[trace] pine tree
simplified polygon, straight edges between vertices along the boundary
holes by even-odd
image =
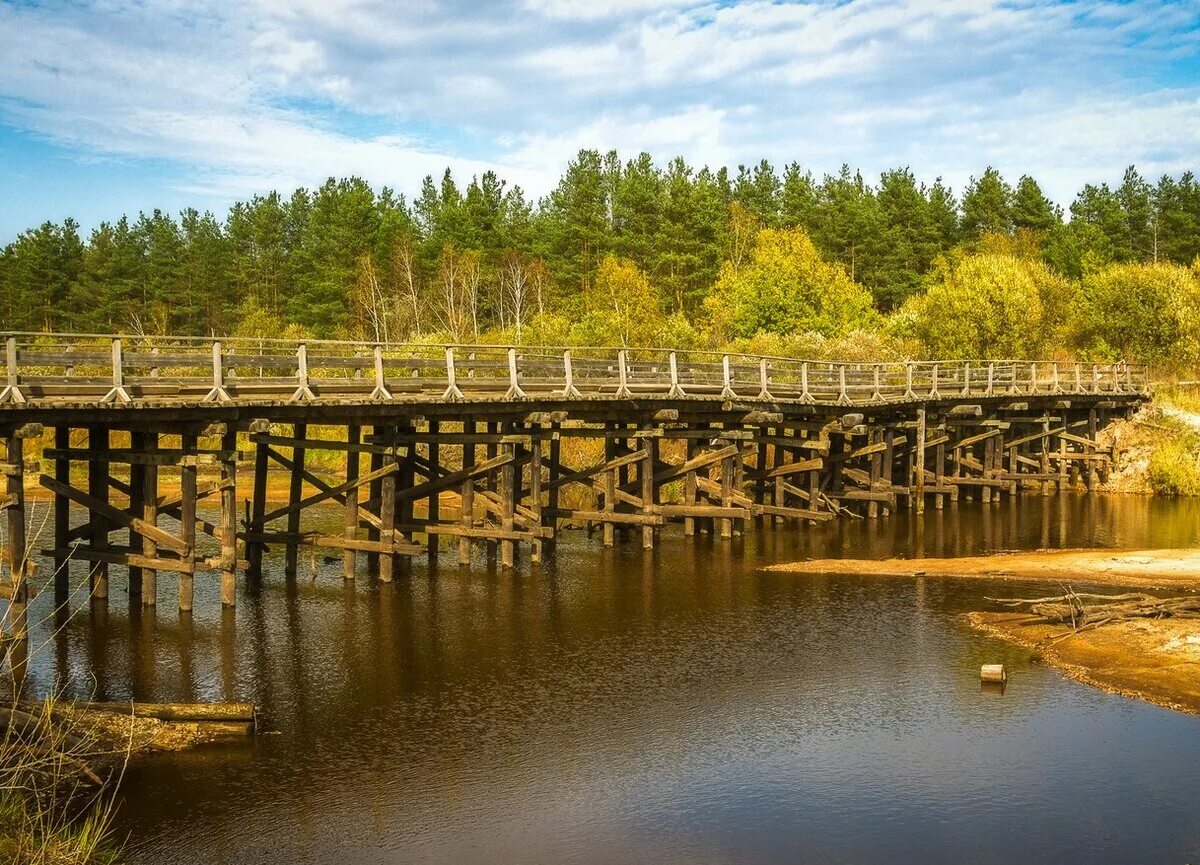
[[[1062,222],[1062,209],[1045,197],[1036,181],[1028,175],[1023,175],[1019,181],[1013,197],[1012,210],[1012,222],[1014,227],[1019,230],[1023,229],[1041,233],[1047,232]]]
[[[974,240],[986,233],[1010,234],[1013,229],[1013,192],[998,170],[989,165],[979,179],[972,177],[964,193],[962,204],[962,232],[965,239]]]

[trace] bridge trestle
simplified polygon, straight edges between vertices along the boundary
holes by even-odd
[[[161,574],[177,574],[177,607],[192,610],[196,575],[216,575],[222,605],[237,604],[239,578],[252,589],[279,552],[284,580],[296,580],[303,560],[315,577],[319,554],[348,580],[370,575],[385,583],[402,577],[412,556],[448,557],[462,566],[491,563],[502,570],[537,564],[565,530],[582,529],[608,547],[626,541],[652,550],[667,527],[679,524],[685,537],[707,532],[720,542],[742,534],[753,521],[801,528],[838,519],[885,519],[905,509],[943,508],[965,500],[991,504],[1006,496],[1098,489],[1116,454],[1099,436],[1111,418],[1136,407],[1137,398],[1050,395],[976,401],[944,399],[850,407],[833,404],[743,404],[682,399],[531,406],[521,400],[423,405],[420,413],[390,405],[212,407],[221,419],[202,421],[197,411],[112,411],[102,417],[59,409],[44,418],[54,433],[41,458],[54,469],[37,481],[53,498],[50,538],[27,541],[26,445],[44,436],[41,423],[0,423],[6,453],[4,490],[7,632],[22,635],[33,569],[27,552],[37,544],[54,563],[55,601],[65,604],[72,595],[71,568],[84,563],[90,601],[105,604],[114,566],[126,569],[128,594],[146,607],[157,604]]]

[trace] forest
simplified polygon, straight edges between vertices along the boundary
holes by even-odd
[[[356,178],[330,179],[318,188],[262,195],[234,204],[224,216],[188,209],[176,216],[156,210],[103,222],[84,238],[76,221],[49,222],[20,234],[0,255],[0,299],[6,330],[207,334],[412,341],[727,347],[788,355],[863,357],[1011,357],[1045,355],[1192,365],[1200,354],[1200,186],[1191,173],[1149,181],[1130,166],[1118,186],[1086,184],[1064,213],[1029,175],[1012,182],[990,166],[957,194],[939,179],[926,184],[905,168],[886,171],[875,182],[848,167],[819,178],[792,162],[780,171],[766,161],[732,171],[695,168],[679,157],[660,167],[645,153],[624,162],[615,152],[580,151],[547,197],[537,201],[490,172],[469,180],[426,177],[414,201]]]

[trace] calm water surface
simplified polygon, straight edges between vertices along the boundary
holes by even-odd
[[[471,570],[419,560],[396,584],[342,583],[339,564],[317,560],[290,585],[276,560],[258,591],[242,588],[236,613],[221,611],[215,578],[197,578],[196,613],[181,621],[171,576],[162,574],[158,614],[128,613],[117,573],[108,613],[76,616],[57,631],[43,623],[33,683],[106,699],[176,700],[239,699],[262,704],[274,733],[251,743],[156,758],[129,769],[118,819],[132,863],[633,863],[1078,863],[1189,862],[1200,857],[1200,719],[1097,692],[1031,663],[1029,653],[974,634],[958,621],[987,595],[1019,593],[1026,587],[963,581],[801,577],[760,572],[760,565],[805,556],[949,555],[1044,546],[1165,546],[1200,544],[1200,511],[1192,504],[1141,499],[1065,496],[929,513],[920,533],[906,514],[875,522],[752,531],[732,544],[668,532],[653,555],[643,555],[636,535],[607,551],[572,532],[543,567],[504,575],[481,558]],[[1006,693],[982,692],[977,667],[993,660],[1010,665]]]

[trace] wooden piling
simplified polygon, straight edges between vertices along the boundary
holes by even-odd
[[[924,515],[925,474],[926,413],[925,406],[920,406],[916,412],[916,439],[914,461],[914,471],[915,507],[918,515]]]
[[[71,559],[67,552],[70,540],[70,499],[59,490],[54,491],[54,569],[55,603],[60,606],[68,601],[70,589],[70,565]],[[70,427],[64,424],[60,424],[55,427],[55,446],[60,455],[54,458],[55,478],[63,487],[70,484],[70,459],[63,454],[70,449]]]
[[[145,466],[142,476],[142,508],[141,517],[148,526],[157,527],[159,510],[158,497],[158,485],[159,467],[151,462]],[[157,569],[145,566],[142,570],[141,604],[147,607],[155,607],[157,603]],[[153,560],[158,558],[158,542],[148,534],[141,537],[142,554],[146,559]],[[152,456],[158,449],[159,433],[151,431],[144,434],[143,444],[144,452]]]
[[[6,513],[7,545],[4,551],[4,558],[10,569],[11,594],[8,607],[8,634],[19,643],[26,641],[28,636],[28,585],[29,564],[27,560],[23,446],[23,438],[16,430],[6,436]]]
[[[460,519],[462,532],[458,540],[458,564],[469,565],[471,561],[472,550],[470,533],[474,525],[474,515],[475,505],[474,496],[476,480],[468,475],[461,483],[461,514]],[[474,435],[476,424],[471,421],[464,421],[463,426],[464,433],[462,466],[465,472],[476,465],[476,443],[469,437]]]
[[[194,577],[193,570],[196,557],[197,458],[197,431],[190,426],[181,435],[181,449],[183,456],[180,472],[180,524],[181,538],[188,551],[183,555],[189,568],[179,574],[178,604],[180,612],[189,612],[193,609],[194,591]]]
[[[88,463],[88,496],[107,505],[109,499],[108,463],[99,458],[99,453],[107,450],[109,446],[109,432],[107,427],[93,425],[88,428],[88,448],[90,452]],[[107,600],[109,589],[109,562],[97,559],[91,562],[89,573],[89,587],[92,600]],[[107,517],[98,510],[92,508],[89,512],[90,541],[92,550],[98,553],[105,553],[109,547],[108,533],[109,527]]]
[[[292,466],[290,472],[288,502],[289,506],[295,506],[302,500],[303,486],[303,478],[306,448],[303,441],[307,438],[307,423],[294,423],[293,428],[293,439]],[[297,572],[298,552],[299,546],[295,539],[300,533],[301,509],[295,508],[287,513],[286,531],[288,538],[285,544],[285,579],[295,579]]]
[[[345,539],[352,541],[356,539],[359,520],[359,488],[357,484],[359,473],[361,453],[353,447],[360,443],[361,431],[360,425],[352,423],[347,426],[347,441],[349,446],[346,453],[345,482],[347,486],[345,497],[343,528]],[[348,547],[343,550],[343,579],[354,580],[356,576],[357,556],[355,549]]]
[[[224,453],[220,463],[220,561],[222,606],[233,607],[236,603],[237,547],[237,502],[236,493],[237,437],[236,428],[230,423],[222,435],[221,448]]]

